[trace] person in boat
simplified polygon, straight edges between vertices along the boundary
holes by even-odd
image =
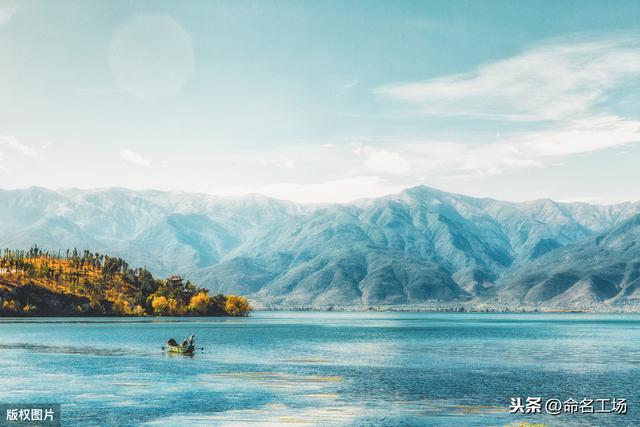
[[[195,335],[191,335],[188,339],[183,340],[181,347],[185,349],[195,345]],[[172,338],[168,340],[167,344],[170,346],[178,346],[178,343]]]
[[[195,342],[195,336],[194,334],[189,337],[189,338],[184,340],[182,343],[182,347],[186,349],[187,348],[194,346]]]

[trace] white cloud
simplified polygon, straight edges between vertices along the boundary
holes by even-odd
[[[355,87],[359,85],[359,80],[357,79],[355,79],[351,81],[342,85],[342,88],[345,89],[350,89]]]
[[[119,153],[120,158],[126,162],[129,163],[146,167],[151,167],[151,159],[146,158],[134,152],[127,149],[122,149]]]
[[[267,151],[238,152],[234,154],[226,153],[216,157],[218,160],[240,166],[249,166],[253,167],[258,166],[264,168],[272,168],[286,170],[290,170],[295,168],[295,163],[292,159],[292,155],[299,155],[289,147],[282,147]]]
[[[589,152],[623,145],[634,142],[640,142],[640,121],[624,119],[616,116],[594,116],[587,119],[577,120],[563,127],[526,134],[520,138],[526,149],[531,151],[532,155],[553,156],[559,156]]]
[[[369,171],[392,175],[403,175],[408,173],[410,169],[409,163],[402,156],[395,152],[383,149],[379,149],[359,143],[353,143],[353,152],[357,154],[363,154],[366,158],[364,165]]]
[[[38,151],[32,147],[21,142],[13,136],[7,135],[0,135],[0,145],[15,151],[25,156],[31,157],[35,158],[38,157]]]
[[[476,142],[444,141],[431,140],[427,137],[410,140],[397,139],[375,140],[364,138],[357,140],[365,142],[333,143],[328,151],[323,144],[313,147],[281,147],[268,152],[239,153],[231,157],[225,155],[218,161],[241,168],[247,165],[258,165],[276,167],[286,173],[287,160],[298,165],[297,170],[305,171],[305,175],[270,172],[262,177],[268,184],[260,185],[245,182],[245,187],[230,185],[222,194],[239,194],[255,192],[285,199],[306,202],[348,201],[360,197],[372,197],[393,192],[408,186],[431,181],[436,178],[471,179],[498,175],[510,171],[561,165],[566,156],[625,145],[640,140],[640,122],[611,115],[603,115],[556,124],[534,131],[504,133],[490,140],[480,140]]]
[[[627,120],[614,116],[600,116],[585,120],[580,120],[556,127],[533,132],[526,132],[503,137],[494,142],[465,143],[453,142],[416,142],[396,145],[396,150],[400,152],[405,159],[410,159],[408,170],[405,175],[450,176],[460,177],[496,175],[509,170],[555,165],[566,156],[595,151],[640,142],[640,121]]]
[[[640,121],[611,112],[611,102],[621,93],[636,96],[624,87],[634,87],[640,78],[640,32],[626,32],[598,39],[581,36],[552,40],[536,45],[513,57],[484,65],[469,73],[457,74],[424,81],[392,84],[374,89],[375,93],[388,99],[406,102],[424,114],[440,116],[467,116],[476,119],[498,120],[488,125],[495,125],[501,121],[538,121],[534,124],[523,124],[510,133],[500,129],[492,140],[480,136],[472,143],[453,140],[448,142],[433,142],[428,136],[416,141],[396,141],[394,151],[409,163],[402,174],[409,176],[436,176],[461,177],[495,175],[514,169],[540,167],[557,164],[565,157],[640,142]],[[465,134],[465,122],[460,120],[460,128]]]
[[[274,167],[282,169],[293,169],[294,165],[293,161],[286,156],[283,155],[279,155],[271,158],[266,157],[259,159],[254,159],[255,164],[266,167]]]
[[[610,91],[626,80],[640,78],[640,33],[634,32],[599,40],[574,38],[562,40],[552,40],[533,47],[514,57],[484,65],[471,72],[447,76],[419,82],[395,83],[373,89],[380,96],[415,104],[423,113],[442,116],[468,116],[520,121],[559,120],[579,117],[585,114]]]
[[[422,176],[432,176],[463,177],[496,175],[511,169],[520,168],[541,167],[543,163],[539,157],[532,156],[518,144],[499,143],[473,144],[438,142],[439,143],[415,144],[406,147],[406,155],[412,159],[412,169],[414,174]]]
[[[395,175],[405,175],[409,170],[409,164],[404,158],[397,153],[385,150],[374,150],[369,156],[364,165],[371,171]]]

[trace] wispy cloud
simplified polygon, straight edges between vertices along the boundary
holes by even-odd
[[[249,159],[249,164],[259,165],[265,167],[273,167],[283,169],[294,169],[294,163],[288,156],[282,155],[278,155],[273,157],[265,156],[265,157]]]
[[[442,177],[457,178],[480,177],[500,174],[508,170],[537,167],[543,166],[543,158],[533,155],[520,144],[514,143],[499,143],[469,144],[450,142],[432,142],[427,144],[421,143],[409,144],[398,148],[406,159],[410,159],[410,166],[406,176],[415,179],[422,177]]]
[[[355,79],[351,81],[342,85],[342,88],[345,89],[350,89],[355,87],[359,85],[359,80],[357,79]]]
[[[37,158],[38,156],[38,151],[32,147],[19,141],[16,137],[8,135],[0,135],[0,147],[5,147],[9,149],[13,150],[25,156]]]
[[[471,72],[416,82],[395,83],[376,88],[373,92],[380,96],[413,104],[426,114],[445,116],[467,116],[518,121],[563,120],[584,115],[610,91],[626,80],[640,78],[640,32],[620,33],[613,37],[598,39],[575,36],[567,39],[555,39],[535,46],[514,57],[484,65]]]
[[[126,162],[129,163],[146,167],[151,167],[151,163],[152,163],[151,159],[146,158],[139,154],[127,149],[122,149],[119,153],[120,158]]]
[[[490,140],[482,140],[472,143],[449,140],[437,140],[427,137],[411,139],[379,139],[361,138],[320,145],[316,149],[288,147],[262,153],[247,153],[235,157],[223,156],[220,161],[242,165],[270,166],[273,170],[263,177],[273,184],[241,188],[229,187],[232,195],[247,192],[258,192],[281,198],[303,201],[345,201],[364,196],[371,197],[434,179],[475,179],[499,175],[511,171],[557,166],[562,163],[567,156],[619,146],[640,140],[640,121],[624,119],[610,115],[602,115],[583,120],[568,121],[532,131],[505,133]],[[278,173],[277,168],[284,172],[289,161],[307,174],[306,182],[294,181],[299,175]]]
[[[632,113],[628,118],[613,110],[611,100],[625,87],[635,87],[640,78],[640,32],[624,32],[598,39],[593,36],[578,35],[542,42],[513,57],[484,65],[471,72],[416,82],[390,84],[373,90],[378,96],[412,105],[420,114],[461,117],[461,128],[464,116],[479,120],[490,120],[493,125],[500,126],[500,122],[537,122],[519,124],[515,131],[498,133],[493,139],[479,136],[473,143],[452,140],[444,142],[435,141],[427,135],[415,141],[395,141],[394,150],[408,162],[403,175],[449,176],[464,177],[493,175],[514,169],[549,166],[561,162],[563,157],[640,142],[640,121]]]
[[[395,175],[405,175],[410,171],[410,167],[408,161],[398,153],[389,150],[376,148],[358,143],[353,143],[353,153],[365,156],[364,166],[370,171],[384,174]]]
[[[407,163],[404,176],[438,176],[463,177],[496,175],[510,170],[542,167],[557,164],[566,156],[590,152],[637,142],[640,142],[640,121],[622,119],[615,116],[597,116],[589,120],[570,122],[565,125],[538,131],[526,132],[505,136],[493,142],[481,142],[472,144],[456,142],[417,141],[406,143],[399,142],[395,144],[396,150]]]
[[[611,115],[595,115],[584,119],[572,121],[566,125],[536,132],[528,133],[519,137],[523,147],[533,155],[548,156],[560,156],[590,152],[623,145],[640,141],[640,121],[627,119]]]
[[[271,150],[262,150],[264,151],[253,150],[250,152],[239,151],[235,153],[226,153],[216,157],[217,160],[226,162],[241,166],[262,167],[262,168],[287,170],[294,169],[296,164],[292,157],[297,154],[289,147],[282,147]]]

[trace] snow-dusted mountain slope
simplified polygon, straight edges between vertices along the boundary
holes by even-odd
[[[132,265],[146,266],[158,275],[182,274],[215,291],[244,293],[266,302],[285,305],[376,304],[417,303],[427,300],[445,300],[502,298],[532,301],[530,294],[513,288],[528,268],[544,269],[553,264],[556,254],[565,253],[575,245],[593,245],[593,237],[620,225],[640,211],[638,202],[604,206],[579,203],[560,203],[549,200],[516,203],[452,194],[426,187],[414,187],[395,195],[338,205],[303,205],[256,195],[226,198],[203,194],[119,189],[54,191],[38,188],[0,192],[0,245],[13,248],[29,247],[34,243],[49,249],[84,248],[103,251],[127,258]],[[546,301],[544,292],[534,302]]]

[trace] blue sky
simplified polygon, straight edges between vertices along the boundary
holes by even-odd
[[[640,199],[640,54],[640,1],[560,1],[274,2],[180,2],[0,1],[0,188],[20,188],[36,185],[54,188],[115,186],[204,192],[227,195],[255,192],[303,202],[345,201],[391,193],[419,183],[466,194],[512,200],[548,198],[606,203]]]

